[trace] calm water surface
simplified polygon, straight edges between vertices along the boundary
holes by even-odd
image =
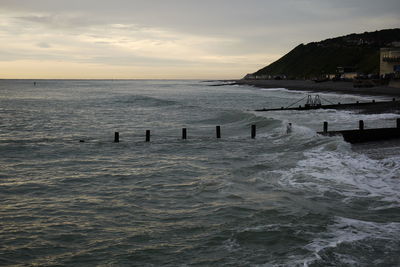
[[[265,90],[244,86],[210,86],[211,82],[191,81],[77,81],[40,80],[35,87],[30,80],[0,80],[0,265],[11,266],[250,266],[400,266],[400,142],[375,143],[352,147],[339,137],[323,137],[316,134],[322,127],[323,121],[329,121],[331,130],[356,128],[358,120],[364,119],[366,127],[392,127],[398,114],[363,115],[344,111],[329,110],[304,112],[286,111],[271,113],[258,113],[251,111],[258,108],[286,106],[304,97],[304,93],[281,89]],[[347,95],[320,94],[333,102],[369,101],[373,98]],[[250,126],[257,124],[257,139],[250,139]],[[222,127],[222,139],[215,139],[215,125]],[[184,127],[188,129],[188,140],[179,140]],[[151,143],[145,143],[145,130],[151,130]],[[287,122],[294,124],[292,134],[286,134]],[[120,143],[112,143],[116,131],[120,132]]]

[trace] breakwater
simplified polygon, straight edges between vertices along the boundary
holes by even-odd
[[[317,132],[318,134],[326,136],[335,136],[339,135],[343,136],[345,141],[351,143],[357,143],[375,141],[394,139],[400,138],[400,118],[397,118],[395,127],[389,128],[372,128],[366,129],[363,119],[359,121],[359,128],[354,130],[342,130],[328,131],[328,122],[323,122],[323,131]],[[251,125],[250,130],[250,135],[251,139],[255,139],[257,134],[257,125]],[[188,140],[188,128],[182,128],[181,140]],[[221,126],[215,126],[215,135],[216,139],[221,139]],[[145,142],[151,142],[151,130],[145,130]],[[120,133],[115,131],[114,136],[114,143],[120,143]],[[289,122],[286,129],[286,134],[291,134],[293,125]],[[82,143],[86,141],[82,139],[78,141]]]
[[[369,102],[363,102],[357,101],[353,103],[341,103],[339,102],[335,104],[321,105],[323,104],[313,105],[307,104],[294,107],[267,108],[258,109],[254,110],[260,112],[270,111],[274,111],[293,110],[302,111],[322,109],[326,109],[349,110],[375,110],[379,109],[392,110],[390,109],[396,110],[400,110],[400,101],[394,98],[390,101],[377,101],[373,100]]]
[[[376,141],[395,139],[400,138],[400,117],[396,121],[396,126],[392,128],[379,128],[365,129],[364,123],[363,119],[359,121],[359,128],[355,130],[346,130],[332,131],[328,131],[328,122],[324,122],[323,131],[317,133],[327,136],[334,136],[339,135],[343,136],[344,140],[351,143],[358,143]]]

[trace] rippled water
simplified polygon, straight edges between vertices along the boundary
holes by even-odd
[[[35,87],[30,80],[0,80],[0,95],[0,265],[141,266],[400,266],[400,142],[375,143],[351,147],[339,137],[323,137],[316,134],[322,127],[322,121],[329,121],[331,129],[353,129],[359,119],[364,119],[366,127],[389,127],[394,125],[395,114],[366,115],[330,110],[302,112],[284,111],[273,113],[258,113],[251,111],[257,108],[286,106],[304,97],[304,93],[281,89],[265,90],[243,86],[208,86],[212,83],[196,81],[77,81],[40,80]],[[347,95],[322,94],[324,98],[341,103],[368,100],[372,98]],[[215,139],[215,125],[222,125],[222,139]],[[250,139],[251,124],[257,124],[257,139]],[[180,140],[182,127],[188,128],[188,140]],[[145,143],[145,130],[151,130],[151,143]],[[293,122],[293,133],[286,134],[287,122]],[[112,143],[116,131],[120,132],[120,143]]]

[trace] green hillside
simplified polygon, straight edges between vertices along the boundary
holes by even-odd
[[[400,29],[391,29],[372,32],[368,32],[361,34],[355,34],[329,39],[319,42],[315,42],[304,45],[304,44],[299,45],[287,54],[278,60],[254,73],[256,75],[285,75],[289,78],[310,78],[319,76],[322,74],[334,74],[337,67],[355,67],[358,72],[369,74],[379,73],[379,50],[381,47],[392,46],[393,42],[400,41]]]

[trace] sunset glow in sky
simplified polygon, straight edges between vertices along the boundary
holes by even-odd
[[[253,72],[277,59],[299,44],[317,41],[346,34],[400,27],[400,1],[396,0],[371,1],[367,0],[330,1],[310,0],[241,0],[148,0],[144,1],[126,0],[0,0],[0,78],[99,78],[218,79],[240,78],[249,72]]]

